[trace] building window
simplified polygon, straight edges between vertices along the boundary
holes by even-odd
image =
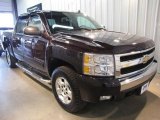
[[[14,26],[14,21],[13,14],[9,12],[0,12],[0,28],[7,28],[5,27],[13,28]]]

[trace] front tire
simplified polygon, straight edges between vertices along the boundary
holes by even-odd
[[[87,103],[81,100],[80,92],[76,81],[77,81],[76,73],[71,69],[67,67],[63,66],[58,68],[53,72],[52,77],[52,89],[56,99],[61,106],[63,108],[67,111],[71,113],[73,113],[77,112],[81,110],[85,107]]]
[[[6,49],[6,59],[8,64],[10,68],[16,68],[17,67],[16,64],[16,60],[10,53],[9,49]]]

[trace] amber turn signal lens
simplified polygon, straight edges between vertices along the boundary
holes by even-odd
[[[88,66],[84,66],[84,69],[83,67],[84,74],[89,74],[90,72],[90,67]]]
[[[84,56],[84,63],[87,64],[88,64],[90,60],[90,56],[86,54]]]

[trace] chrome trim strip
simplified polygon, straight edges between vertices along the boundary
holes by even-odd
[[[50,86],[51,80],[46,80],[42,78],[42,77],[38,75],[23,67],[21,64],[17,63],[16,64],[21,70],[25,72],[32,77],[41,83],[47,86],[47,87],[52,88],[51,84]]]
[[[121,54],[117,54],[115,55],[121,57],[124,56],[132,55],[136,54],[143,53],[155,48],[156,47],[153,47],[145,50],[139,51],[137,51],[133,52],[135,51],[128,53]]]
[[[123,91],[129,89],[138,85],[145,82],[145,81],[149,81],[147,80],[151,78],[150,77],[154,75],[156,73],[157,69],[157,63],[155,62],[153,62],[147,70],[143,73],[135,77],[131,78],[129,78],[121,82],[120,81],[121,87],[120,91]]]
[[[121,68],[124,68],[136,65],[143,63],[143,57],[142,57],[132,60],[121,62],[120,65]],[[149,56],[149,60],[154,57],[154,52],[148,55]]]
[[[149,65],[142,69],[138,70],[137,71],[126,74],[121,75],[116,77],[117,78],[121,78],[124,79],[122,78],[130,75],[133,75],[137,73],[142,72],[148,68],[149,67],[150,67],[154,60],[149,64]]]
[[[115,59],[115,66],[116,68],[115,72],[116,78],[120,78],[124,77],[128,75],[134,74],[138,72],[142,71],[147,68],[146,66],[144,69],[143,69],[130,73],[121,75],[120,72],[121,69],[124,68],[136,65],[143,63],[143,57],[132,60],[130,60],[122,62],[120,60],[121,57],[126,56],[137,54],[149,51],[150,50],[156,48],[154,47],[150,48],[145,50],[134,52],[122,54],[116,54],[114,55]],[[153,58],[155,53],[155,49],[152,53],[148,54],[150,58]]]

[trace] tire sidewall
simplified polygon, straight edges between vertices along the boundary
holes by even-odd
[[[52,90],[55,96],[55,97],[60,105],[66,110],[68,111],[68,109],[69,109],[74,105],[75,101],[75,97],[74,86],[72,82],[72,79],[71,81],[67,74],[62,71],[58,69],[56,70],[55,71],[52,75]],[[57,94],[56,87],[55,89],[55,84],[56,80],[58,77],[62,77],[66,78],[66,79],[70,85],[72,93],[72,99],[71,103],[67,104],[64,104],[59,98]]]
[[[7,48],[6,53],[6,59],[9,66],[11,66],[11,56],[9,50]],[[8,56],[9,55],[10,62],[9,63]]]
[[[15,58],[10,54],[10,50],[7,48],[5,52],[6,52],[6,60],[10,68],[16,68],[17,67],[16,64],[17,61],[16,58]],[[10,61],[9,63],[8,58],[9,57]],[[8,54],[9,56],[7,56]]]

